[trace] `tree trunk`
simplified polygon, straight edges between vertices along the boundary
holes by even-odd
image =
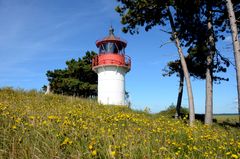
[[[236,69],[237,88],[238,94],[238,106],[239,120],[239,124],[240,122],[240,45],[238,37],[238,32],[236,22],[235,14],[233,9],[233,5],[231,1],[232,0],[226,0],[226,3],[229,16],[231,30],[232,32],[232,37],[234,52],[235,61]]]
[[[208,12],[207,16],[208,20],[207,24],[209,37],[208,36],[208,41],[209,49],[207,57],[207,62],[206,79],[206,93],[205,110],[205,124],[210,125],[212,125],[213,119],[213,59],[215,52],[215,44],[213,31],[212,22],[212,12],[211,3],[208,3],[208,8],[207,10]]]
[[[213,87],[212,76],[212,72],[211,65],[212,57],[209,56],[207,59],[207,63],[208,67],[207,65],[206,76],[206,93],[205,110],[205,124],[210,125],[212,125],[213,117]]]
[[[184,79],[184,75],[182,69],[179,73],[179,79],[180,77],[179,86],[178,97],[177,101],[176,110],[175,118],[180,118],[181,114],[181,110],[180,112],[182,99],[183,91]]]
[[[178,50],[178,51],[180,58],[181,64],[185,78],[186,82],[188,98],[189,110],[189,118],[190,126],[194,126],[193,125],[195,118],[194,103],[192,91],[191,83],[189,74],[186,62],[183,53],[182,49],[180,45],[180,41],[177,35],[176,29],[175,26],[171,12],[169,8],[169,6],[167,6],[167,10],[171,27],[172,31],[172,36],[175,41],[175,44]]]

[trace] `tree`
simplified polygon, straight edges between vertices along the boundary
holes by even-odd
[[[167,0],[159,1],[155,0],[143,1],[136,1],[118,0],[124,4],[124,5],[116,7],[122,18],[122,23],[126,25],[123,29],[126,33],[128,30],[131,34],[138,33],[137,26],[144,26],[146,31],[147,31],[156,25],[166,26],[165,20],[169,20],[172,31],[172,35],[171,39],[174,40],[177,47],[184,46],[189,48],[190,51],[193,48],[207,48],[200,54],[205,58],[199,58],[204,60],[200,63],[205,69],[205,74],[204,76],[206,80],[206,103],[205,107],[206,113],[205,124],[212,124],[213,104],[213,76],[214,71],[225,71],[225,68],[219,65],[218,57],[221,56],[216,48],[215,43],[220,39],[224,39],[226,30],[228,26],[228,20],[226,17],[226,8],[224,0],[200,0],[196,1],[192,0],[183,0],[173,1]],[[180,52],[181,65],[184,66],[183,62],[184,58]],[[235,6],[239,6],[239,2],[235,1]],[[190,113],[191,115],[191,108]]]
[[[240,45],[238,37],[238,35],[237,20],[236,20],[234,11],[232,1],[230,0],[226,0],[227,9],[229,17],[230,24],[232,35],[232,39],[233,43],[234,53],[236,69],[237,88],[238,94],[238,106],[239,120],[239,124],[240,122]]]
[[[130,32],[131,34],[138,33],[138,26],[145,26],[145,30],[147,31],[153,27],[154,26],[159,25],[164,26],[166,25],[165,21],[168,19],[170,24],[171,30],[171,39],[174,41],[177,48],[181,63],[184,75],[186,81],[188,97],[189,108],[190,114],[189,112],[190,126],[192,126],[195,119],[194,106],[193,96],[192,91],[191,83],[186,63],[178,36],[178,32],[176,28],[176,24],[174,21],[173,15],[172,15],[170,7],[174,4],[172,1],[165,0],[161,1],[156,0],[146,1],[142,1],[134,0],[130,1],[124,0],[117,0],[122,3],[121,7],[120,5],[116,7],[116,11],[119,13],[122,18],[121,23],[126,26],[122,28],[124,32]]]
[[[217,50],[215,44],[219,39],[224,39],[224,37],[221,33],[226,31],[227,22],[226,19],[226,8],[221,0],[201,0],[197,1],[189,0],[181,0],[176,2],[176,7],[178,5],[176,22],[179,23],[179,37],[185,44],[184,46],[190,49],[195,48],[193,47],[200,48],[207,48],[201,54],[204,58],[203,65],[201,66],[206,66],[205,74],[206,84],[206,92],[205,115],[205,124],[212,125],[213,113],[213,75],[214,71],[225,71],[225,67],[219,66],[218,57],[219,55]],[[186,6],[191,6],[191,9],[186,9]],[[214,61],[214,57],[215,58],[217,62]]]
[[[176,61],[172,61],[168,62],[167,67],[166,67],[162,70],[164,71],[163,76],[170,76],[176,73],[179,78],[179,84],[178,95],[176,107],[176,111],[175,118],[180,118],[181,114],[180,110],[181,108],[182,98],[183,92],[184,80],[184,76],[180,61],[181,60],[174,60]]]
[[[206,72],[207,66],[205,61],[206,57],[203,56],[203,52],[207,52],[207,48],[203,48],[199,46],[198,47],[192,48],[188,50],[188,54],[185,58],[185,60],[189,69],[189,72],[190,76],[196,79],[202,79],[200,80],[206,79]],[[184,83],[183,72],[181,66],[180,60],[174,60],[176,61],[172,61],[168,62],[167,67],[165,67],[163,71],[164,71],[163,76],[171,76],[176,73],[179,78],[179,88],[176,109],[176,113],[175,117],[179,118],[181,113],[180,111],[181,107],[182,96],[183,90],[183,81]],[[213,80],[214,82],[220,84],[222,80],[223,81],[227,81],[230,79],[226,78],[217,76],[216,73],[222,72],[226,72],[226,69],[230,64],[228,60],[220,55],[219,55],[214,58]]]
[[[207,8],[207,21],[208,39],[208,45],[209,47],[206,60],[207,64],[206,75],[206,91],[205,116],[205,124],[212,125],[213,119],[213,79],[212,81],[213,75],[213,58],[215,54],[215,50],[216,50],[213,31],[213,26],[212,7],[211,0],[207,2],[206,10]]]
[[[91,68],[92,59],[96,54],[95,52],[91,51],[92,52],[87,51],[85,56],[77,60],[73,59],[66,61],[67,68],[63,69],[56,69],[53,71],[47,71],[47,76],[51,87],[51,91],[54,93],[74,96],[89,97],[93,97],[97,95],[97,75]]]

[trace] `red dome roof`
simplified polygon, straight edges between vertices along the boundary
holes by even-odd
[[[114,29],[111,27],[110,26],[109,32],[109,36],[106,37],[101,40],[97,40],[96,42],[96,46],[98,47],[102,44],[109,42],[120,43],[124,46],[122,47],[126,47],[127,46],[127,42],[124,40],[123,40],[119,37],[114,36]]]

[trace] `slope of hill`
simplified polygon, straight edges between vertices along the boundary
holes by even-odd
[[[103,106],[89,100],[55,95],[46,95],[33,91],[27,92],[18,90],[16,91],[9,89],[0,89],[0,158],[99,158],[146,158],[150,159],[157,158],[240,158],[240,134],[239,129],[231,128],[223,128],[216,125],[212,127],[205,126],[200,123],[196,123],[194,127],[190,128],[187,124],[185,120],[176,120],[167,118],[160,115],[156,116],[143,113],[135,112],[125,107],[109,106]]]

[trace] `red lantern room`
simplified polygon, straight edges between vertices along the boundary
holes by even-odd
[[[129,56],[125,55],[125,49],[127,45],[127,42],[123,40],[118,37],[114,36],[114,29],[111,27],[109,30],[109,36],[106,37],[101,40],[96,41],[96,45],[99,49],[99,54],[93,58],[92,62],[92,66],[93,70],[95,70],[100,67],[107,66],[112,66],[123,67],[127,69],[127,73],[130,69],[131,67],[131,59]]]

